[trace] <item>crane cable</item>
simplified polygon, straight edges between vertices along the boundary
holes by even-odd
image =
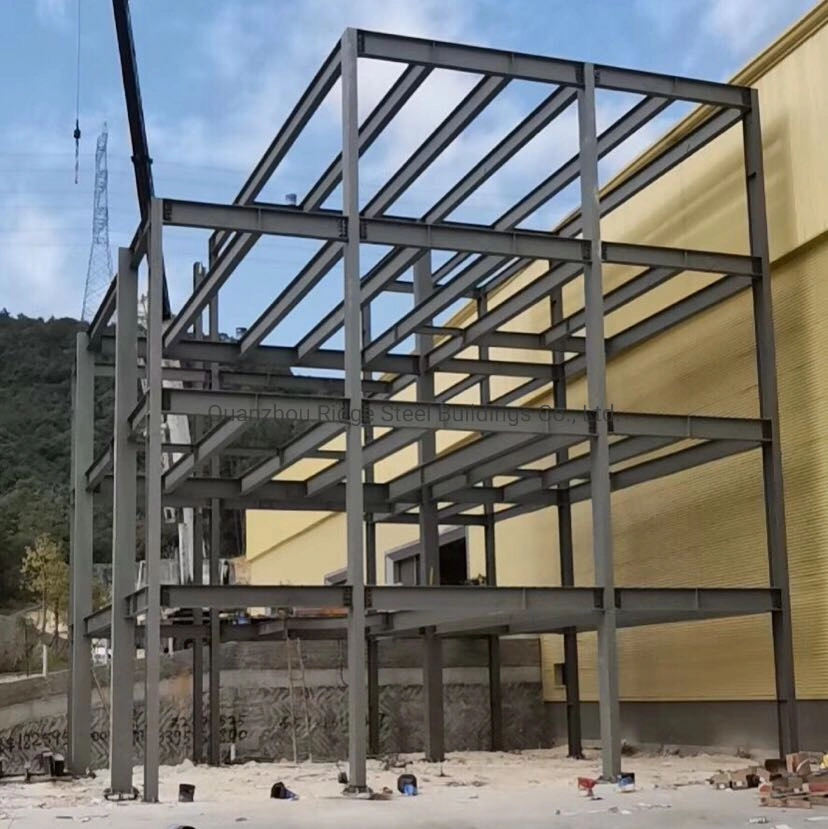
[[[81,0],[77,0],[77,28],[76,51],[76,120],[73,135],[75,142],[75,159],[74,178],[75,184],[78,184],[79,178],[79,145],[81,134],[79,123],[80,83],[81,57]]]

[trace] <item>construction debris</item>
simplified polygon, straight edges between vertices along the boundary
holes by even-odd
[[[274,799],[298,800],[298,796],[286,787],[282,781],[278,781],[272,785],[270,792],[270,798]]]
[[[720,771],[713,775],[709,779],[709,783],[719,789],[740,789],[755,788],[759,786],[762,781],[769,779],[769,772],[756,765],[752,765],[735,771]]]
[[[811,808],[815,805],[828,806],[828,770],[823,765],[825,757],[824,752],[799,752],[786,755],[784,763],[780,760],[766,761],[765,767],[766,773],[759,787],[760,805],[790,808]]]

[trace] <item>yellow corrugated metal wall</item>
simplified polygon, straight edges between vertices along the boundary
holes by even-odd
[[[828,641],[823,632],[828,579],[828,446],[824,438],[828,425],[828,374],[823,364],[825,337],[824,320],[828,310],[828,242],[822,242],[776,268],[773,278],[782,433],[798,691],[805,698],[828,697]],[[747,586],[767,584],[760,456],[755,451],[615,493],[612,502],[617,584],[622,585],[683,586]],[[756,388],[749,294],[745,293],[610,365],[608,398],[620,409],[640,409],[640,396],[655,394],[659,410],[756,416]],[[773,695],[772,654],[768,621],[762,617],[690,624],[655,626],[619,633],[621,695],[627,699],[734,699],[767,698]],[[577,582],[589,584],[592,573],[589,504],[578,504],[573,512]],[[548,699],[562,699],[563,690],[555,686],[553,665],[562,660],[559,637],[544,637],[545,694]],[[594,635],[581,637],[583,696],[597,699]],[[509,522],[503,525],[504,543],[508,543]]]
[[[816,28],[763,75],[739,80],[759,87],[761,95],[776,326],[798,692],[804,698],[828,697],[828,638],[822,634],[828,562],[824,536],[828,531],[828,452],[825,439],[828,414],[828,375],[822,364],[828,306],[828,240],[828,190],[825,186],[824,136],[828,130],[828,97],[819,92],[828,86],[828,28]],[[618,585],[760,585],[767,582],[759,455],[753,452],[613,494],[613,527]],[[617,409],[752,416],[757,413],[750,296],[745,294],[610,363],[607,398]],[[773,696],[769,620],[753,618],[620,631],[621,696],[627,699],[759,699]],[[739,252],[746,252],[741,132],[735,128],[601,222],[604,239]],[[325,573],[344,565],[344,521],[342,515],[249,513],[248,550],[254,583],[320,582]],[[497,525],[498,578],[503,585],[559,584],[555,511],[545,510]],[[607,318],[608,336],[707,284],[709,276],[683,275]],[[592,582],[590,504],[578,504],[573,510],[577,583]],[[581,677],[584,699],[597,699],[594,636],[581,636]],[[552,668],[562,657],[559,637],[543,638],[545,698],[562,699]],[[384,526],[379,530],[379,576],[382,581],[384,553],[416,538],[415,526]],[[544,302],[511,322],[507,330],[540,331],[548,324],[548,307]],[[378,470],[378,481],[403,473],[415,459],[413,448],[384,461]],[[483,568],[482,531],[470,527],[470,573]],[[606,269],[607,291],[631,276],[629,269]],[[291,468],[285,477],[300,478],[322,466],[311,460]],[[579,285],[564,295],[567,315],[583,303]],[[500,302],[541,268],[535,265],[493,300]],[[540,355],[497,351],[494,358],[539,359]],[[584,404],[582,384],[573,384],[569,405]],[[443,449],[464,435],[440,432],[438,440]],[[513,386],[514,381],[500,377],[493,383],[495,395]]]

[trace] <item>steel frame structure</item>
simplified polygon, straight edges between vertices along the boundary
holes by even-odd
[[[289,635],[345,637],[348,644],[349,780],[357,789],[366,787],[366,754],[378,750],[377,638],[385,636],[422,636],[427,755],[443,756],[441,637],[485,635],[489,639],[492,747],[502,747],[498,637],[527,631],[564,634],[570,753],[580,754],[577,631],[597,630],[603,774],[611,779],[621,770],[616,632],[619,627],[768,613],[772,619],[780,748],[787,753],[798,743],[759,108],[755,89],[497,50],[347,29],[231,205],[150,198],[131,246],[120,250],[117,276],[87,332],[78,335],[73,435],[71,767],[84,771],[90,757],[90,636],[107,636],[112,644],[110,760],[113,792],[132,791],[133,650],[140,641],[146,653],[144,800],[158,799],[160,638],[172,634],[191,641],[200,667],[203,644],[209,647],[210,762],[218,763],[219,643],[226,639],[284,635],[284,624],[264,621],[238,629],[220,618],[220,611],[251,607],[339,609],[339,617],[289,618]],[[753,449],[761,450],[769,568],[768,587],[743,589],[615,587],[611,524],[611,492]],[[753,295],[760,417],[752,419],[613,411],[606,400],[606,362],[748,288]],[[746,256],[638,245],[601,239],[601,218],[735,124],[743,129],[750,248]],[[343,586],[222,586],[218,577],[219,509],[330,510],[346,513],[348,582]],[[549,84],[552,93],[420,219],[388,215],[393,203],[501,91],[516,78]],[[360,158],[435,67],[473,73],[481,80],[378,192],[364,204],[359,197]],[[447,222],[449,214],[546,125],[572,105],[577,108],[579,152],[491,225]],[[310,237],[324,244],[238,342],[218,341],[218,293],[261,235]],[[558,510],[561,587],[497,587],[494,525],[510,517],[551,506]],[[342,150],[296,208],[256,201],[264,186],[337,80],[341,88]],[[598,193],[598,161],[678,99],[705,105],[699,124],[607,192]],[[209,526],[210,584],[172,586],[160,584],[162,508],[192,506]],[[207,267],[196,265],[193,292],[176,315],[165,321],[164,228],[171,226],[211,229]],[[440,524],[483,526],[487,570],[485,586],[441,587],[434,578]],[[421,587],[377,586],[376,523],[417,523],[420,531]],[[290,349],[261,344],[322,277],[341,260],[344,269],[343,302]],[[604,316],[688,270],[719,275],[709,286],[609,338],[604,335]],[[114,517],[112,606],[93,614],[91,603],[92,498],[111,498]],[[358,122],[358,64],[366,58],[400,62],[406,67],[374,110]],[[595,583],[574,585],[571,504],[591,499]],[[113,445],[98,459],[92,458],[94,376],[116,377]],[[233,445],[250,421],[264,417],[306,422],[307,426],[283,446],[244,451]],[[572,182],[580,182],[580,208],[551,233],[520,229],[521,222]],[[385,291],[412,292],[414,309],[378,337],[372,330],[371,303]],[[214,415],[220,422],[186,447],[164,442],[164,414]],[[597,89],[638,93],[642,99],[607,130],[597,133]],[[509,333],[503,325],[540,302],[551,303],[551,324],[541,333]],[[388,482],[375,481],[374,464],[416,443],[418,464]],[[135,591],[136,505],[141,498],[145,510],[147,585]],[[465,327],[434,326],[435,316],[462,297],[473,297],[478,312]],[[539,259],[549,267],[495,305],[489,301],[498,287]],[[305,457],[330,458],[330,465],[307,480],[273,479]],[[603,291],[603,264],[639,265],[641,272],[611,292]],[[564,318],[560,289],[577,278],[584,282],[584,309]],[[146,333],[137,326],[138,266],[148,259],[148,319]],[[219,456],[246,453],[254,463],[236,479],[219,476]],[[490,348],[531,349],[548,356],[547,362],[491,359]],[[441,428],[476,434],[448,452],[436,453],[435,435]],[[567,409],[567,385],[585,376],[589,403],[584,411]],[[360,248],[371,243],[393,248],[365,275],[360,268]],[[552,387],[554,408],[525,405],[528,394]],[[493,376],[518,378],[516,388],[495,398],[489,381]],[[442,371],[466,377],[438,394],[434,377]],[[453,397],[479,386],[479,404],[452,404]],[[164,609],[192,608],[190,620],[164,621]],[[304,368],[340,370],[344,378],[296,375]],[[417,353],[402,356],[390,350],[414,334]],[[322,347],[338,330],[344,330],[344,350]],[[445,265],[433,268],[431,250],[452,252]],[[194,712],[201,713],[201,671],[194,683]],[[341,209],[322,207],[341,183]],[[417,399],[404,403],[394,397],[414,383]],[[162,476],[162,452],[178,459]],[[202,753],[200,724],[194,731],[196,760]],[[325,448],[344,433],[345,451]],[[147,377],[147,393],[138,397],[138,375]],[[209,336],[202,335],[202,316],[209,309]],[[165,387],[165,380],[184,381],[186,388]]]

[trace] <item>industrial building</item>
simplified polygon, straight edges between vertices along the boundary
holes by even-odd
[[[824,707],[828,698],[828,656],[823,633],[822,453],[826,382],[821,370],[822,274],[828,264],[828,204],[822,175],[822,134],[828,122],[828,104],[817,91],[828,78],[828,4],[822,3],[738,72],[732,82],[756,87],[761,101],[770,255],[774,278],[774,305],[797,684],[803,730],[823,736]],[[619,677],[624,735],[634,741],[722,746],[775,745],[773,657],[767,623],[764,619],[747,618],[649,627],[619,633]],[[749,453],[614,493],[612,523],[617,584],[672,586],[700,583],[719,587],[767,582],[765,560],[755,552],[764,545],[765,529],[758,505],[763,490],[759,454]],[[747,291],[607,362],[607,399],[615,408],[752,416],[758,414],[750,298]],[[732,129],[601,220],[603,237],[671,246],[738,252],[745,249],[747,234],[739,129]],[[247,549],[253,583],[319,583],[344,565],[344,517],[337,513],[291,514],[249,512]],[[560,585],[556,545],[557,510],[548,508],[496,524],[497,580],[502,585]],[[678,302],[707,283],[706,279],[670,280],[606,318],[609,337]],[[383,524],[377,526],[378,582],[406,580],[394,560],[418,543],[418,527]],[[563,725],[562,636],[543,637],[544,697],[560,729]],[[581,694],[585,733],[597,736],[595,707],[598,697],[594,634],[579,635]],[[592,583],[589,505],[573,506],[575,584]],[[693,130],[703,113],[695,111],[605,187],[607,194]],[[485,529],[471,525],[462,532],[468,551],[466,571],[470,579],[485,571]],[[542,331],[550,325],[549,310],[540,303],[508,326],[515,331]],[[416,454],[408,449],[376,465],[378,479],[390,479],[414,465]],[[570,406],[586,405],[586,384],[578,380],[567,386]],[[497,289],[498,302],[519,290],[532,277],[526,276]],[[472,303],[446,325],[467,326],[475,318]],[[625,277],[606,268],[605,292],[613,292]],[[579,307],[580,295],[564,291],[564,315]],[[543,389],[528,405],[553,405],[552,393]],[[318,459],[291,470],[315,473],[327,463]],[[529,351],[496,351],[503,359],[528,359]]]
[[[579,753],[582,699],[594,702],[605,777],[616,779],[629,702],[765,700],[754,722],[768,722],[781,752],[799,745],[793,648],[816,666],[819,544],[813,523],[818,452],[817,326],[803,326],[804,317],[819,319],[818,253],[828,211],[817,185],[820,96],[790,91],[819,87],[827,7],[824,3],[731,84],[351,29],[346,30],[231,205],[182,201],[138,187],[143,219],[130,248],[120,249],[117,276],[78,346],[73,436],[71,767],[81,771],[89,764],[90,638],[106,636],[112,643],[110,759],[114,793],[132,791],[134,645],[145,647],[145,800],[158,799],[160,637],[172,635],[209,648],[211,741],[217,740],[218,647],[237,633],[219,614],[239,608],[268,608],[297,635],[347,638],[349,780],[363,790],[377,704],[376,640],[385,636],[422,638],[426,755],[443,754],[442,637],[488,636],[493,745],[498,737],[500,636],[544,633],[548,700],[566,698],[569,749]],[[508,84],[545,83],[548,95],[420,217],[394,213],[395,201]],[[480,81],[376,193],[360,188],[360,158],[435,68],[474,73]],[[219,291],[232,291],[232,273],[262,234],[317,239],[320,249],[235,343],[218,338]],[[489,225],[452,221],[453,211],[541,129],[569,111],[576,113],[576,154],[556,170],[539,171],[537,186]],[[342,115],[342,150],[294,207],[257,201],[262,188],[338,80]],[[201,544],[194,547],[193,584],[161,585],[161,527],[163,508],[194,509],[196,525],[209,519],[209,584],[201,584]],[[195,267],[193,293],[174,314],[166,288],[163,236],[167,226],[210,230],[206,265]],[[288,313],[341,261],[343,302],[292,348],[262,344]],[[221,477],[216,461],[264,411],[297,424],[296,433],[236,477]],[[700,106],[622,175],[603,186],[600,161],[679,101]],[[114,516],[112,605],[93,614],[91,604],[91,523],[95,501],[111,496]],[[221,585],[218,508],[247,510],[251,585]],[[398,62],[405,67],[375,108],[358,119],[359,72],[368,59]],[[113,446],[93,458],[95,373],[116,376]],[[573,185],[580,207],[551,232],[525,229],[524,220]],[[412,309],[385,332],[372,325],[371,305],[385,290],[413,294]],[[606,130],[597,128],[597,94],[634,95],[634,101]],[[146,586],[135,591],[136,497],[145,513]],[[186,446],[165,437],[164,418],[190,417],[192,442]],[[138,270],[148,261],[147,330],[137,327]],[[818,685],[797,665],[800,696],[819,700]],[[435,320],[463,296],[470,306],[444,325]],[[127,90],[131,126],[141,126],[140,98]],[[264,617],[243,632],[272,636],[274,622]],[[384,254],[368,268],[359,257],[376,244]],[[344,329],[344,350],[326,347]],[[415,355],[397,348],[415,336]]]

